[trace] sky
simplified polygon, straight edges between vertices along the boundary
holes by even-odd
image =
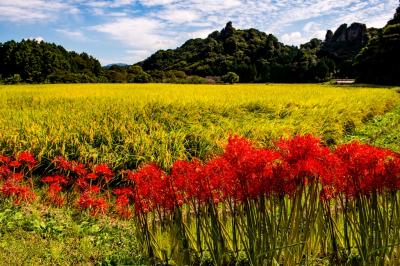
[[[315,37],[323,39],[328,28],[334,30],[343,23],[361,22],[370,27],[383,27],[393,16],[400,0],[254,0],[211,0],[207,1],[197,0],[0,0],[0,42],[11,40],[34,39],[59,44],[70,50],[85,52],[99,59],[102,65],[117,63],[133,64],[146,58],[159,49],[175,49],[191,38],[205,38],[211,32],[222,29],[228,21],[232,21],[234,27],[240,29],[254,28],[276,35],[280,41],[286,44],[298,45],[306,42]]]

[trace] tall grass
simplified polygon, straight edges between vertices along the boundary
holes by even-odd
[[[46,166],[46,159],[60,155],[86,162],[108,162],[114,167],[135,168],[143,162],[153,161],[165,168],[169,168],[176,159],[204,158],[209,154],[221,151],[221,143],[225,143],[229,133],[245,136],[267,147],[271,140],[282,136],[308,133],[322,137],[327,144],[340,143],[344,135],[350,134],[364,122],[387,111],[400,102],[398,94],[391,90],[371,88],[342,88],[325,85],[304,84],[300,85],[242,85],[224,86],[214,85],[130,84],[121,85],[99,84],[79,85],[44,85],[0,86],[0,152],[9,154],[24,150],[32,150]]]

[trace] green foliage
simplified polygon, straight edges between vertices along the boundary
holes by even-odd
[[[239,77],[236,73],[232,72],[228,72],[226,75],[222,76],[221,80],[225,83],[232,84],[239,82]]]
[[[147,73],[143,71],[143,69],[139,66],[130,66],[127,70],[128,75],[127,78],[129,83],[148,83],[152,81],[152,80],[151,76]]]
[[[134,229],[132,223],[115,219],[111,224],[110,218],[94,219],[83,213],[78,213],[67,208],[55,209],[38,205],[19,207],[15,207],[3,202],[1,206],[0,217],[0,260],[2,265],[94,265],[148,265],[139,252],[140,247],[132,233]]]
[[[11,41],[1,44],[0,42],[0,72],[6,83],[16,83],[20,82],[33,83],[47,83],[45,82],[58,83],[97,82],[102,70],[100,63],[94,58],[84,53],[78,54],[74,52],[68,52],[63,47],[48,43],[42,42],[38,42],[34,40],[23,40],[20,42]]]
[[[400,138],[399,134],[400,130],[400,106],[397,106],[395,109],[383,115],[376,117],[369,121],[362,127],[358,129],[352,134],[345,139],[352,140],[357,139],[363,142],[382,147],[389,148],[395,151],[400,152]]]
[[[17,84],[21,82],[21,76],[19,74],[15,74],[9,77],[5,78],[4,83],[7,84]]]
[[[400,13],[400,7],[399,7],[394,17],[383,29],[378,31],[375,37],[371,39],[367,46],[364,48],[356,58],[355,63],[355,67],[358,71],[359,81],[364,82],[382,84],[400,85],[400,19],[399,21]]]

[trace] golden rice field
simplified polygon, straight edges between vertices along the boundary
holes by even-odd
[[[125,167],[134,168],[143,162],[155,161],[166,169],[177,159],[204,158],[209,154],[219,151],[230,134],[239,134],[265,145],[282,136],[309,133],[320,137],[328,144],[340,143],[346,136],[350,135],[373,117],[383,114],[400,104],[400,94],[393,90],[380,88],[340,87],[329,85],[304,84],[204,85],[149,84],[67,84],[63,85],[30,85],[0,86],[0,153],[8,154],[29,149],[43,161],[58,155],[62,155],[85,162],[108,162],[114,167]]]

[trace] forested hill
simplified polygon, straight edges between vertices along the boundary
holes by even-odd
[[[75,52],[70,52],[58,45],[41,41],[31,40],[22,40],[21,42],[9,41],[0,45],[0,74],[4,82],[9,83],[25,82],[32,83],[60,83],[83,82],[97,82],[102,81],[101,77],[102,69],[101,65],[98,60],[85,53],[79,54]]]
[[[252,29],[242,30],[234,28],[230,21],[221,31],[212,32],[206,39],[191,39],[177,49],[160,50],[145,60],[131,66],[113,65],[102,68],[98,60],[84,53],[70,52],[58,45],[30,40],[24,40],[20,42],[10,41],[0,45],[0,83],[62,83],[85,82],[156,82],[199,83],[239,81],[244,83],[253,82],[320,82],[335,78],[356,78],[361,82],[400,85],[400,6],[392,19],[383,29],[367,28],[365,24],[355,23],[349,25],[343,24],[334,32],[328,31],[324,40],[313,39],[299,47],[282,44],[274,35]]]
[[[400,85],[400,7],[399,5],[393,19],[389,21],[383,29],[376,30],[373,36],[366,46],[356,58],[354,66],[356,70],[359,80],[367,83],[386,84],[393,84]]]
[[[235,29],[230,21],[223,30],[211,33],[206,39],[191,39],[175,50],[161,50],[139,64],[147,72],[153,75],[160,71],[182,71],[189,75],[208,76],[222,76],[229,72],[234,72],[239,75],[241,82],[286,82],[309,81],[319,81],[325,79],[334,66],[331,60],[321,60],[316,56],[322,45],[320,40],[314,39],[299,48],[282,44],[274,35],[261,32],[255,29],[243,30]]]

